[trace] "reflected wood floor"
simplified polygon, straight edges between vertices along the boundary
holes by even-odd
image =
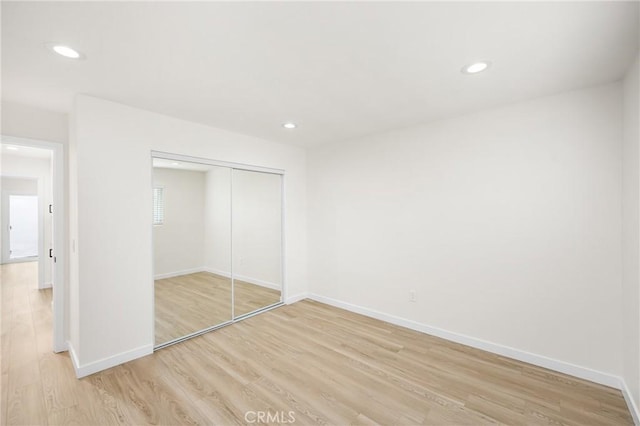
[[[236,317],[243,315],[273,304],[280,302],[281,298],[281,292],[276,290],[235,279],[234,282],[234,312]]]
[[[155,281],[155,344],[163,343],[231,320],[231,279],[208,272],[199,272]],[[235,315],[238,316],[271,305],[280,301],[280,291],[275,290],[241,281],[234,280]]]
[[[233,425],[255,419],[250,412],[265,411],[281,419],[292,411],[297,424],[373,424],[478,425],[482,424],[629,425],[632,420],[619,391],[368,318],[315,302],[305,301],[282,307],[80,380],[75,379],[68,355],[51,353],[49,292],[35,290],[35,274],[13,265],[2,266],[2,424],[56,425],[69,424],[94,425],[102,424]]]

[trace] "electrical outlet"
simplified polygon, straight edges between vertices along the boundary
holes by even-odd
[[[416,291],[414,290],[410,290],[409,293],[409,301],[412,302],[416,302],[417,300],[416,295]]]

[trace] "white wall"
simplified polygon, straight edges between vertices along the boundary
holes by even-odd
[[[639,58],[635,62],[628,71],[624,80],[623,91],[623,156],[622,207],[623,221],[622,225],[623,245],[623,288],[622,292],[623,302],[623,357],[624,365],[623,376],[636,405],[640,408],[640,269],[640,175],[639,171],[640,155],[639,147],[640,143],[639,74]]]
[[[621,331],[621,84],[613,84],[506,106],[461,117],[313,149],[308,152],[310,289],[316,294],[468,336],[615,375],[622,374]],[[409,302],[409,291],[416,290],[417,302]]]
[[[197,270],[201,270],[204,264],[204,215],[205,181],[206,174],[202,172],[161,168],[153,168],[153,185],[163,187],[164,207],[165,216],[163,225],[153,226],[154,256],[154,275],[158,276],[179,275]]]
[[[1,106],[1,134],[3,135],[42,140],[67,144],[69,132],[68,115],[61,113],[12,102],[2,101]]]
[[[282,200],[281,193],[281,176],[276,174],[261,173],[241,170],[232,170],[232,209],[233,269],[234,277],[240,280],[262,285],[276,289],[280,289],[281,281],[282,250],[281,237]]]
[[[75,241],[77,253],[71,255],[71,347],[80,376],[150,352],[153,344],[153,292],[151,226],[151,186],[150,151],[154,150],[281,169],[287,172],[286,200],[287,224],[285,231],[287,266],[285,273],[290,296],[306,292],[306,162],[303,150],[172,118],[79,94],[76,98],[72,121],[71,172],[71,238]]]
[[[0,186],[3,190],[9,192],[13,194],[26,195],[37,195],[38,189],[37,180],[28,178],[20,178],[4,177],[0,177]]]
[[[32,178],[37,179],[39,208],[39,225],[42,229],[39,230],[39,256],[48,256],[48,251],[52,246],[52,218],[48,211],[48,205],[52,203],[53,198],[52,187],[52,180],[51,159],[24,157],[24,156],[2,153],[0,172],[1,176],[13,177]],[[52,282],[52,266],[50,260],[45,259],[44,266],[44,270],[40,271],[39,281],[43,284],[42,287],[50,287]],[[7,260],[5,255],[9,255],[5,245],[3,251],[3,260]],[[5,189],[3,186],[3,193]]]
[[[204,247],[204,265],[207,270],[225,276],[230,276],[231,270],[231,169],[223,167],[214,167],[206,173]]]

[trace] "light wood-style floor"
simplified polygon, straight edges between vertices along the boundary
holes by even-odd
[[[632,420],[619,391],[463,346],[311,301],[285,306],[157,352],[148,356],[77,381],[67,354],[51,354],[49,293],[35,290],[35,274],[12,265],[2,266],[2,388],[1,423],[38,425],[157,424],[176,425],[199,424],[232,425],[256,419],[251,412],[267,411],[273,416],[292,411],[297,424],[478,425],[483,424],[630,425]]]
[[[232,320],[231,303],[231,279],[207,272],[199,272],[155,281],[155,343],[159,344]],[[234,301],[235,315],[239,316],[279,302],[281,297],[279,291],[234,279]]]

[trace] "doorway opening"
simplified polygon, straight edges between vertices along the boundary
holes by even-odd
[[[67,350],[65,331],[65,303],[67,291],[64,279],[65,244],[64,239],[64,189],[63,176],[64,166],[63,146],[59,143],[12,137],[1,136],[0,145],[0,184],[1,188],[0,237],[2,244],[0,259],[3,270],[24,272],[21,284],[51,301],[52,335],[52,351],[62,352]]]
[[[14,261],[19,260],[33,260],[38,257],[38,218],[39,204],[37,195],[9,195],[9,258]]]

